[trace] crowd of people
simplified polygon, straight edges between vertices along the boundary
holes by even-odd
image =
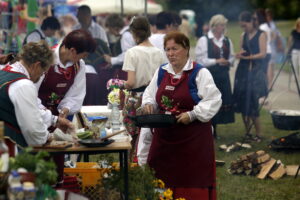
[[[243,31],[240,37],[239,50],[234,51],[232,40],[226,36],[227,18],[220,14],[212,16],[208,25],[210,30],[202,30],[206,33],[198,39],[195,50],[195,62],[190,56],[190,32],[185,29],[187,18],[176,13],[164,11],[148,18],[139,16],[128,16],[125,21],[119,14],[112,14],[107,17],[103,26],[94,21],[89,6],[79,6],[76,18],[78,22],[72,29],[66,28],[53,16],[45,17],[38,28],[28,33],[25,37],[21,51],[15,56],[11,54],[0,56],[0,120],[5,121],[5,134],[11,153],[15,151],[14,143],[20,148],[32,145],[41,145],[52,140],[52,131],[58,127],[64,132],[74,128],[71,122],[73,115],[79,111],[83,105],[107,105],[106,81],[115,77],[125,81],[121,88],[129,91],[123,110],[124,124],[128,132],[132,137],[132,147],[131,158],[137,155],[137,162],[141,165],[147,164],[154,169],[156,176],[164,181],[174,192],[174,198],[183,197],[187,199],[216,199],[216,179],[214,145],[214,137],[218,138],[217,125],[235,122],[234,113],[241,113],[245,128],[245,137],[252,141],[259,142],[264,138],[259,118],[259,100],[267,96],[272,82],[275,56],[275,51],[285,51],[278,44],[279,33],[273,21],[270,10],[257,9],[253,13],[245,11],[239,15],[239,24]],[[131,119],[140,107],[143,114],[163,113],[175,115],[177,124],[169,128],[137,128]],[[299,76],[300,56],[300,22],[299,18],[288,42],[294,66]],[[68,30],[52,48],[46,39],[63,30]],[[60,173],[58,181],[62,181],[63,155],[54,157]],[[233,88],[230,82],[230,71],[235,60],[239,60],[234,80]],[[255,136],[250,131],[253,124],[255,128]]]

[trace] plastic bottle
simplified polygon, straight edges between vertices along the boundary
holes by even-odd
[[[8,184],[9,182],[8,195],[9,200],[23,200],[24,198],[24,193],[22,185],[20,181],[21,178],[19,173],[17,171],[13,170],[10,175],[9,177]]]
[[[36,188],[35,188],[33,183],[31,182],[25,182],[23,183],[24,195],[24,200],[34,200],[36,196]]]
[[[111,119],[111,127],[113,132],[115,132],[119,130],[120,130],[121,125],[120,118],[120,112],[118,106],[120,105],[116,104],[112,104]]]

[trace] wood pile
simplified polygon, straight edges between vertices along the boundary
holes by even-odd
[[[237,142],[236,143],[230,144],[229,145],[223,144],[219,146],[219,148],[221,151],[230,152],[239,150],[244,149],[248,149],[252,148],[250,144],[243,143]]]
[[[275,180],[280,178],[284,175],[286,174],[286,170],[284,166],[281,162],[280,160],[276,160],[269,155],[269,154],[262,150],[260,150],[260,151],[248,153],[249,154],[241,155],[236,161],[232,161],[229,169],[228,170],[230,174],[237,174],[250,175],[255,176],[260,179],[264,179],[267,177],[269,177]]]

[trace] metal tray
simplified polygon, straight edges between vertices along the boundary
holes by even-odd
[[[79,143],[85,146],[90,147],[103,147],[108,145],[114,142],[114,140],[112,139],[108,139],[104,140],[100,139],[83,139],[85,140],[80,140]]]

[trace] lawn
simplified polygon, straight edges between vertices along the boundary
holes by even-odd
[[[242,30],[238,23],[239,22],[229,22],[227,28],[227,33],[226,35],[232,40],[234,47],[235,52],[238,52],[239,50],[239,44],[240,36],[242,32]],[[292,29],[294,28],[294,25],[295,21],[291,20],[293,21],[277,21],[275,22],[277,27],[281,33],[284,39],[287,41]]]
[[[225,166],[217,167],[217,191],[219,200],[241,200],[239,199],[248,200],[300,200],[300,176],[296,179],[290,176],[286,176],[278,180],[267,179],[263,181],[252,176],[236,175],[232,175],[227,172],[228,167],[230,166],[230,162],[237,159],[241,155],[254,151],[261,150],[267,151],[274,159],[283,161],[281,162],[286,165],[300,164],[300,151],[293,152],[281,151],[275,151],[268,148],[268,145],[272,139],[292,133],[292,131],[279,130],[273,127],[273,126],[270,114],[265,110],[261,110],[261,119],[263,126],[263,130],[264,140],[260,143],[252,143],[252,150],[244,150],[228,153],[219,151],[217,147],[222,144],[228,144],[233,142],[240,141],[245,131],[243,128],[242,120],[240,115],[236,115],[236,122],[228,125],[221,125],[218,127],[218,131],[220,138],[216,143],[216,159],[223,160],[226,162]],[[251,132],[255,132],[253,128]]]

